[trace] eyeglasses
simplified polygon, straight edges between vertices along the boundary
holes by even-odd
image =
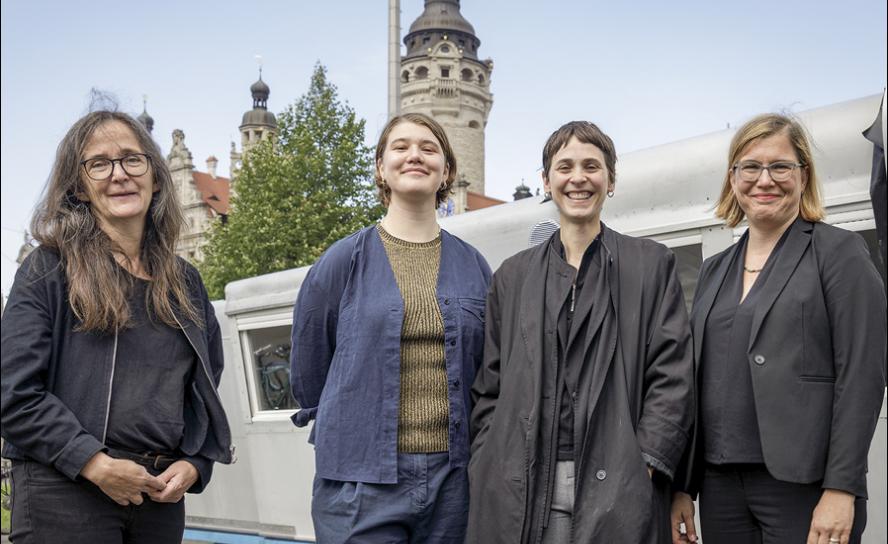
[[[89,178],[95,181],[103,181],[107,179],[112,175],[115,163],[119,163],[124,172],[128,175],[133,177],[140,176],[146,173],[150,162],[150,158],[147,154],[137,153],[126,155],[118,159],[96,158],[85,160],[80,163]]]
[[[802,163],[784,162],[776,162],[769,165],[764,165],[755,161],[743,161],[731,167],[743,182],[756,182],[760,177],[763,170],[767,170],[771,179],[776,182],[783,182],[787,181],[791,178],[793,171],[797,168],[806,166]]]

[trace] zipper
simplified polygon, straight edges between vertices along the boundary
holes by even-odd
[[[573,314],[575,309],[576,289],[576,283],[572,283],[571,294],[571,299],[570,310],[569,310],[571,315]]]
[[[105,445],[110,414],[110,408],[113,389],[113,381],[115,372],[118,341],[118,331],[115,327],[115,333],[111,366],[111,374],[109,380],[109,385],[108,396],[106,406],[104,426],[102,436],[102,444]]]
[[[174,318],[188,341],[198,359],[210,386],[210,387],[219,403],[219,406],[224,408],[223,404],[215,383],[209,371],[203,358],[190,337],[176,315],[174,314]],[[229,453],[233,462],[235,455],[235,448],[234,444],[230,444],[229,449]]]

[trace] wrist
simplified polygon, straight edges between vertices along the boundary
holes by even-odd
[[[102,474],[106,471],[108,464],[112,458],[102,451],[99,451],[88,460],[81,470],[79,475],[95,484]]]

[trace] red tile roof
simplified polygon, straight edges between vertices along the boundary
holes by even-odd
[[[218,176],[214,178],[210,174],[193,170],[193,178],[195,185],[202,195],[202,200],[218,214],[225,215],[229,214],[229,201],[230,179]]]
[[[477,210],[493,206],[504,203],[505,201],[497,199],[472,191],[467,191],[467,211]]]

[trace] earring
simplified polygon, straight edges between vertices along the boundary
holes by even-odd
[[[547,191],[545,192],[544,193],[544,200],[551,200],[552,198],[552,193],[548,191]]]
[[[612,198],[614,195],[614,191],[612,190],[610,190],[606,193],[609,198]]]

